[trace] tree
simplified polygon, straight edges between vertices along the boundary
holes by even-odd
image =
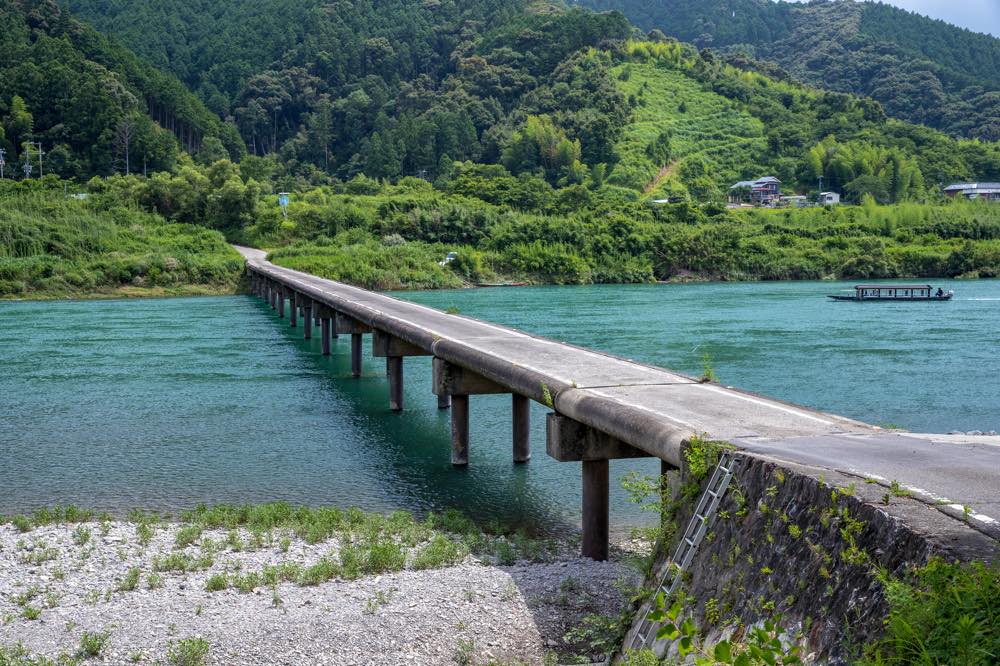
[[[221,160],[228,160],[229,156],[220,139],[216,137],[206,137],[203,141],[201,147],[196,156],[196,161],[201,164],[206,165],[211,165]]]
[[[4,127],[7,140],[15,147],[20,145],[29,139],[32,135],[34,123],[33,116],[28,110],[24,99],[18,95],[14,95],[11,102],[10,110],[4,121]]]
[[[648,157],[658,166],[662,166],[668,164],[671,158],[671,144],[672,134],[668,131],[663,131],[647,147],[646,152]]]
[[[514,133],[508,145],[502,153],[502,161],[505,167],[515,174],[542,168],[548,180],[553,181],[558,178],[568,176],[575,178],[580,173],[577,167],[581,153],[581,146],[578,140],[569,140],[562,129],[554,124],[550,116],[529,116],[522,128]]]
[[[113,141],[114,149],[117,159],[124,161],[125,176],[130,174],[130,153],[132,140],[136,130],[136,121],[131,115],[121,118],[115,126]]]

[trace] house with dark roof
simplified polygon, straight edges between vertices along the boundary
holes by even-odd
[[[780,191],[781,181],[773,176],[766,176],[753,181],[741,181],[731,186],[729,193],[729,201],[733,204],[748,204],[758,206],[768,206],[780,200],[781,195]]]
[[[962,196],[968,199],[975,200],[1000,201],[1000,183],[958,183],[949,186],[944,189],[944,193],[951,198]]]

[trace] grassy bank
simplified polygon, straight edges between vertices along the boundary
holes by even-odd
[[[220,233],[193,225],[168,223],[158,216],[125,205],[109,206],[68,198],[60,191],[0,192],[0,298],[33,298],[128,297],[233,293],[240,278],[243,262]]]

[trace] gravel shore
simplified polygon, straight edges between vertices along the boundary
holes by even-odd
[[[10,524],[0,525],[0,648],[12,649],[19,643],[32,654],[54,658],[63,653],[85,660],[80,646],[84,631],[108,635],[97,658],[104,663],[181,663],[177,655],[187,640],[201,638],[209,645],[206,664],[553,664],[584,648],[565,644],[564,635],[588,614],[615,615],[626,603],[621,589],[638,584],[638,573],[620,561],[597,563],[569,555],[569,547],[538,562],[520,561],[501,567],[471,555],[445,568],[397,571],[347,580],[336,576],[315,586],[294,581],[243,586],[242,592],[232,584],[210,593],[210,581],[237,580],[242,575],[284,565],[302,569],[338,555],[337,537],[312,545],[288,532],[269,535],[265,544],[245,531],[204,530],[187,546],[178,543],[179,523],[159,524],[145,540],[137,538],[137,525],[126,521],[41,526],[23,533]],[[169,570],[168,557],[186,557],[188,571]]]

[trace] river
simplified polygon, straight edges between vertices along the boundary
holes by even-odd
[[[420,512],[455,506],[474,516],[552,533],[570,528],[579,517],[579,465],[552,462],[544,452],[544,407],[533,405],[533,460],[520,467],[510,462],[509,396],[472,397],[471,464],[466,470],[450,466],[448,412],[439,412],[430,389],[429,359],[406,360],[406,412],[389,413],[383,361],[366,357],[364,377],[351,380],[348,338],[341,338],[329,359],[318,355],[318,341],[306,342],[259,301],[246,297],[178,299],[1,303],[0,316],[0,512],[11,513],[64,503],[121,513],[133,507],[172,512],[200,503],[286,501],[313,505],[330,504],[382,511],[400,508]],[[958,293],[951,303],[867,304],[829,302],[823,295],[850,287],[839,283],[775,283],[550,287],[407,293],[398,296],[578,344],[698,375],[707,358],[721,382],[877,424],[891,424],[917,431],[1000,430],[1000,281],[940,283]],[[617,486],[612,499],[612,523],[619,527],[644,521]],[[613,463],[614,479],[631,470],[653,474],[658,467],[647,460]]]

